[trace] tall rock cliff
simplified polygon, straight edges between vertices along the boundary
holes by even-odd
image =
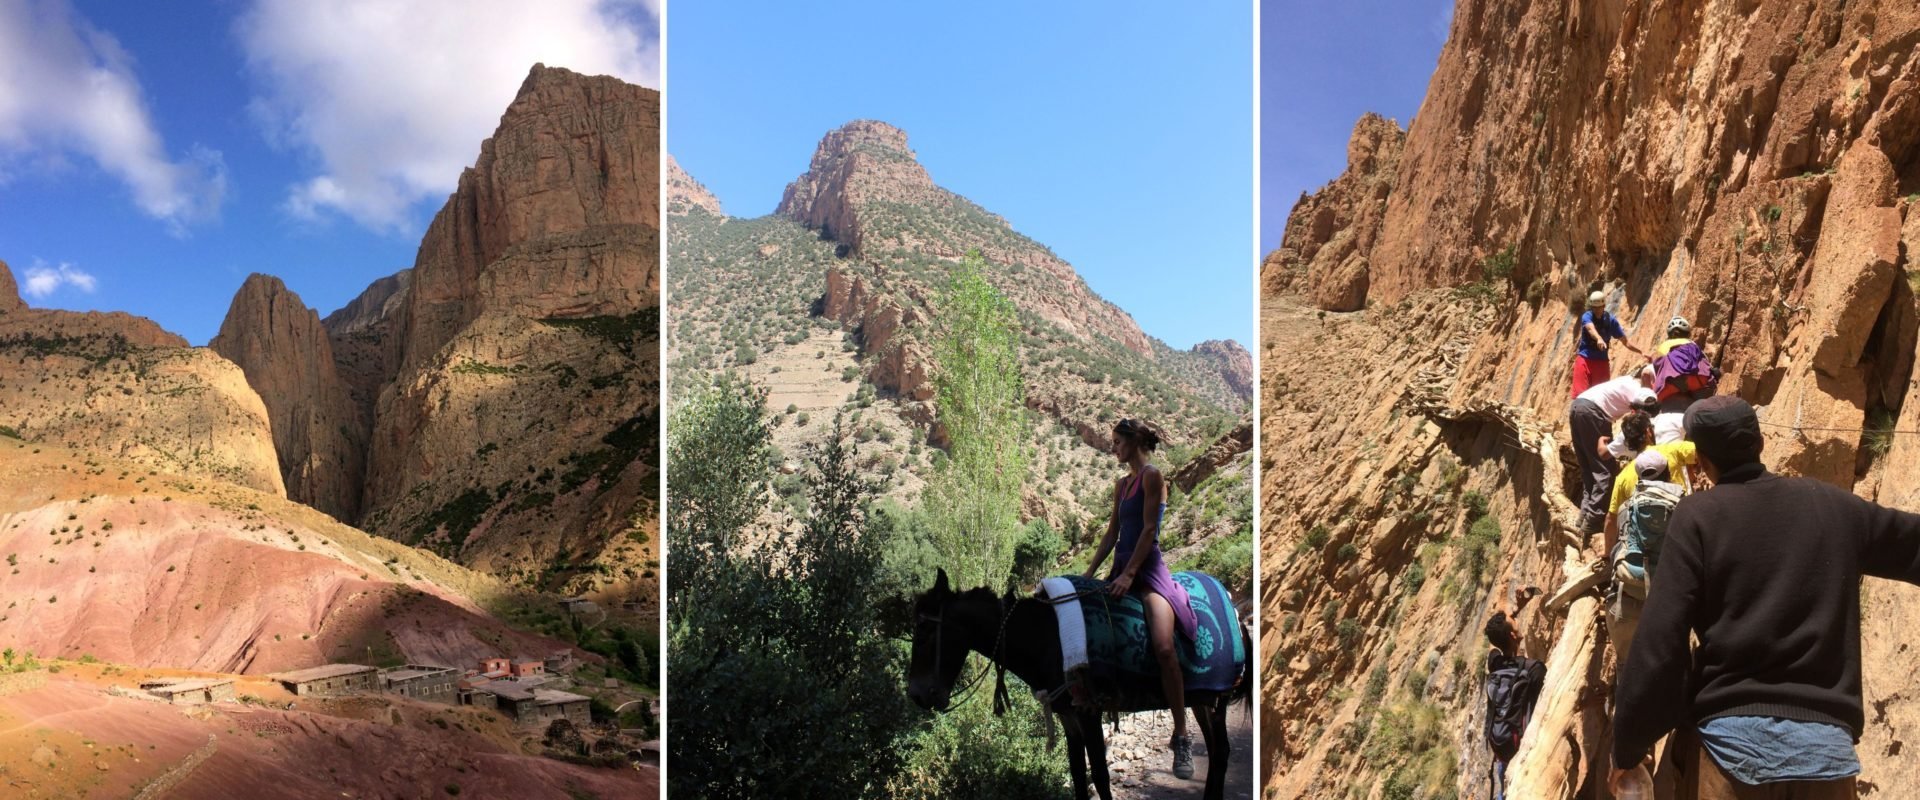
[[[188,347],[185,340],[148,320],[123,313],[77,312],[29,308],[18,300],[9,268],[0,262],[0,434],[124,459],[160,472],[217,479],[284,496],[267,410],[238,368],[208,349]]]
[[[1465,792],[1481,784],[1487,759],[1478,731],[1476,665],[1486,650],[1477,631],[1491,608],[1515,603],[1528,585],[1552,593],[1600,547],[1573,534],[1565,418],[1576,305],[1597,288],[1642,348],[1655,343],[1670,316],[1685,315],[1725,377],[1721,386],[1761,407],[1770,468],[1823,479],[1884,503],[1915,509],[1920,418],[1912,372],[1917,322],[1910,257],[1920,240],[1920,9],[1901,3],[1537,4],[1476,0],[1460,3],[1427,96],[1390,167],[1390,131],[1366,119],[1356,132],[1349,173],[1294,208],[1282,248],[1263,264],[1266,474],[1264,546],[1269,789],[1283,796],[1338,796],[1352,786],[1419,785]],[[1523,745],[1521,791],[1545,798],[1597,793],[1612,667],[1589,595],[1553,606],[1537,600],[1520,615],[1529,649],[1563,676],[1549,728]],[[1920,772],[1897,755],[1920,727],[1920,686],[1899,656],[1920,613],[1920,590],[1869,579],[1863,603],[1868,727],[1862,738],[1863,788],[1901,794],[1920,788]],[[1358,368],[1323,377],[1314,366],[1336,356]],[[1324,452],[1356,454],[1324,475]],[[1318,468],[1322,481],[1283,478]]]
[[[975,248],[989,261],[1006,267],[1020,279],[1003,281],[1003,288],[1016,303],[1079,337],[1107,336],[1144,359],[1155,357],[1148,339],[1129,314],[1094,294],[1074,270],[1044,246],[1014,231],[1005,220],[936,185],[910,148],[904,131],[882,122],[859,119],[824,135],[806,171],[789,184],[776,211],[846,246],[853,256],[879,261],[896,252],[910,252],[936,259],[957,259]]]
[[[18,290],[10,269],[0,267],[0,313],[5,313],[26,310],[25,304],[19,295]]]
[[[308,504],[340,520],[357,520],[364,469],[366,420],[352,401],[337,370],[329,338],[317,315],[277,278],[256,274],[249,276],[235,296],[218,334],[208,347],[242,368],[249,383],[267,403],[281,473],[291,499]]]
[[[548,588],[647,598],[652,596],[658,387],[659,93],[648,88],[537,65],[426,232],[414,267],[379,281],[321,323],[289,292],[250,281],[237,298],[217,345],[243,364],[273,412],[290,483],[304,461],[339,462],[341,483],[305,488],[371,532],[433,549],[465,564]]]

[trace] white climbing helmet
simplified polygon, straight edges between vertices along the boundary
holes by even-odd
[[[1589,308],[1602,308],[1606,305],[1605,293],[1598,291],[1594,291],[1589,294],[1587,304]]]
[[[1691,334],[1691,324],[1685,317],[1679,316],[1675,316],[1668,321],[1667,326],[1668,335],[1686,336]]]

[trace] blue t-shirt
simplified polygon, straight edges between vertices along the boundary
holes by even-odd
[[[1594,342],[1585,329],[1590,323],[1605,340],[1624,339],[1626,335],[1617,318],[1602,311],[1597,318],[1594,311],[1590,310],[1581,315],[1579,322],[1578,337],[1578,356],[1593,360],[1604,360],[1607,356],[1607,351],[1602,348],[1602,342]]]
[[[1786,781],[1827,781],[1858,775],[1861,770],[1850,732],[1836,725],[1763,716],[1724,716],[1707,720],[1698,727],[1702,747],[1729,776],[1742,783],[1754,785]]]

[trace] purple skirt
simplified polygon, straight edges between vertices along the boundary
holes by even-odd
[[[1170,604],[1176,619],[1176,630],[1190,640],[1195,636],[1197,620],[1193,612],[1188,594],[1183,586],[1174,581],[1157,545],[1153,545],[1153,550],[1142,564],[1128,592],[1136,595],[1146,592],[1158,594]],[[1109,582],[1115,579],[1133,554],[1131,550],[1119,551],[1114,566],[1108,577]]]

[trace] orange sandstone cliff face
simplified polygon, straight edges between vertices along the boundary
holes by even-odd
[[[425,235],[414,267],[382,280],[323,321],[271,278],[256,277],[241,288],[214,347],[242,365],[272,414],[281,462],[294,497],[378,534],[431,549],[472,566],[550,588],[652,598],[658,378],[659,94],[618,80],[536,66]]]
[[[234,298],[222,327],[208,347],[242,368],[250,385],[263,397],[274,398],[268,406],[279,464],[290,496],[344,521],[358,519],[366,446],[367,419],[353,403],[338,370],[327,333],[316,314],[278,279],[257,274],[249,276]]]
[[[1349,172],[1294,208],[1282,248],[1264,262],[1264,528],[1269,793],[1326,797],[1391,781],[1436,784],[1450,754],[1458,792],[1483,784],[1487,754],[1478,736],[1479,623],[1523,586],[1559,587],[1568,561],[1598,555],[1569,550],[1565,424],[1574,299],[1600,288],[1636,343],[1652,345],[1670,316],[1686,316],[1732,390],[1761,407],[1771,468],[1829,481],[1881,502],[1915,509],[1920,442],[1902,432],[1920,429],[1911,362],[1920,326],[1911,278],[1920,221],[1920,10],[1908,4],[1767,2],[1559,7],[1497,1],[1461,3],[1420,112],[1400,139],[1389,122],[1363,118],[1349,147]],[[1912,588],[1869,579],[1863,604],[1868,726],[1861,743],[1865,785],[1897,794],[1920,786],[1920,773],[1897,756],[1920,725],[1911,670],[1899,662],[1920,598]],[[1527,786],[1555,798],[1589,790],[1606,741],[1603,688],[1570,700],[1566,736],[1526,747],[1571,750]],[[1567,633],[1568,612],[1535,604],[1521,616],[1533,655],[1544,658]],[[1327,451],[1352,455],[1354,473],[1308,482],[1286,479]],[[1424,718],[1445,720],[1417,746],[1380,745]],[[1603,687],[1613,668],[1604,646],[1573,666]],[[1336,379],[1317,376],[1310,366],[1337,353],[1364,366]]]

